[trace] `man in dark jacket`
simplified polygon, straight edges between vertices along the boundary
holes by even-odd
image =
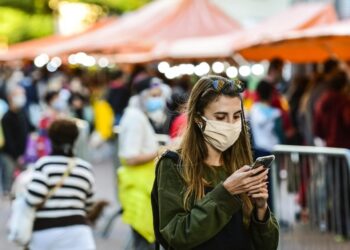
[[[24,154],[26,146],[27,138],[29,131],[29,125],[28,120],[23,109],[26,102],[26,98],[24,89],[19,86],[10,86],[7,90],[7,96],[9,104],[9,110],[5,114],[1,122],[2,127],[5,141],[2,151],[3,152],[2,157],[4,168],[3,184],[3,188],[5,192],[9,191],[11,187],[12,179],[13,172],[20,158]]]

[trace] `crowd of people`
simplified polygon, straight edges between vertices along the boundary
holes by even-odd
[[[313,71],[309,73],[295,73],[287,87],[282,87],[286,84],[282,77],[283,69],[283,61],[275,59],[271,61],[266,78],[259,82],[256,90],[257,96],[256,101],[251,110],[251,121],[253,137],[255,141],[256,148],[264,150],[271,150],[271,147],[277,144],[322,146],[346,148],[350,148],[349,133],[344,133],[350,125],[349,106],[350,96],[349,69],[346,64],[333,59],[329,59],[321,65],[317,65]]]
[[[283,61],[275,59],[270,62],[267,74],[258,84],[254,95],[245,90],[244,82],[217,77],[204,77],[192,86],[190,77],[186,77],[168,82],[151,67],[136,65],[93,72],[82,69],[64,67],[52,74],[29,63],[18,69],[0,66],[0,117],[1,121],[0,138],[0,156],[1,190],[4,195],[10,194],[13,180],[29,166],[33,166],[35,174],[26,192],[28,202],[34,206],[42,201],[49,187],[53,186],[52,176],[62,176],[64,172],[55,173],[57,165],[70,165],[65,157],[72,157],[76,149],[74,145],[80,130],[73,126],[77,121],[84,121],[89,127],[89,144],[95,151],[113,139],[117,128],[118,140],[118,155],[121,165],[117,171],[119,200],[123,209],[122,219],[131,226],[135,249],[153,249],[155,239],[152,216],[151,193],[155,177],[155,159],[167,148],[177,153],[184,166],[183,171],[175,168],[172,159],[161,158],[158,170],[159,231],[162,238],[174,248],[203,246],[210,250],[224,235],[234,232],[249,240],[237,243],[245,249],[252,249],[267,243],[269,249],[276,249],[278,227],[267,205],[269,189],[264,181],[268,173],[264,172],[255,178],[252,171],[242,166],[251,164],[254,157],[269,154],[277,144],[311,145],[350,148],[350,133],[344,133],[350,126],[350,89],[347,68],[338,61],[331,59],[324,63],[322,70],[294,77],[288,85],[283,78]],[[93,178],[89,173],[90,165],[82,160],[70,175],[86,180],[77,189],[87,194],[78,199],[85,205],[75,203],[74,211],[87,210],[93,191]],[[55,199],[65,199],[58,191],[40,208],[34,230],[44,230],[50,228],[42,225],[51,223],[61,227],[51,219],[56,217],[55,212],[49,213],[44,210],[55,210]],[[94,244],[87,229],[83,227],[72,233],[83,232],[89,243],[86,249],[94,249]],[[72,138],[65,140],[65,132],[60,130],[60,126],[68,126],[70,130],[78,129]],[[70,214],[57,212],[60,217],[73,216],[79,227],[81,216],[87,215],[79,212]],[[33,234],[32,249],[40,238],[40,234]],[[202,226],[210,220],[215,231]],[[271,233],[260,236],[262,226]],[[166,141],[158,139],[160,134],[168,136]],[[252,155],[248,154],[251,140],[253,150]],[[246,99],[252,99],[253,105],[246,105]],[[62,122],[55,130],[52,126],[57,122]],[[246,181],[250,181],[252,185],[245,187]],[[232,196],[232,202],[224,201]],[[244,230],[250,226],[251,231]]]

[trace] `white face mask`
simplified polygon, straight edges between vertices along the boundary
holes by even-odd
[[[208,118],[202,117],[206,122],[206,124],[205,128],[203,132],[204,139],[211,145],[217,149],[222,152],[226,150],[236,142],[239,137],[240,134],[242,129],[242,124],[241,120],[238,121],[234,123],[233,124],[219,121],[211,120],[206,119]]]
[[[26,96],[24,95],[17,95],[15,96],[14,96],[12,100],[13,104],[16,108],[20,108],[24,107],[24,106],[26,103]]]

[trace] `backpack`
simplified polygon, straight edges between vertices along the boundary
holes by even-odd
[[[159,223],[159,214],[158,193],[158,183],[157,185],[158,176],[157,176],[159,165],[160,160],[159,160],[156,166],[156,170],[154,184],[151,193],[151,199],[153,218],[154,231],[156,240],[156,245],[155,249],[158,250],[160,249],[160,246],[168,250],[172,249],[168,244],[166,240],[163,238],[160,232]],[[171,151],[168,150],[162,155],[160,159],[167,158],[171,159],[175,164],[174,166],[177,166],[181,164],[180,161],[180,157],[178,153]]]

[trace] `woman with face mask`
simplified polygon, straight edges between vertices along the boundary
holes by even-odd
[[[129,104],[122,116],[118,130],[118,154],[122,166],[118,168],[118,190],[120,203],[123,209],[123,221],[131,226],[132,232],[132,241],[133,249],[138,250],[146,250],[154,249],[154,234],[152,220],[151,197],[150,193],[153,184],[155,171],[155,160],[159,147],[155,131],[151,123],[157,121],[157,115],[152,115],[163,111],[165,104],[162,100],[161,93],[159,88],[152,88],[149,77],[134,87],[136,94],[130,99]]]
[[[166,98],[162,91],[160,83],[159,85],[153,86],[149,89],[143,92],[141,96],[141,98],[143,102],[143,108],[146,114],[150,121],[152,126],[157,134],[168,134],[167,127],[165,124],[167,118],[166,109]]]
[[[266,182],[268,170],[261,167],[252,170],[248,165],[253,162],[248,128],[245,120],[240,93],[244,91],[244,87],[240,81],[233,81],[217,76],[207,76],[200,79],[193,88],[189,99],[187,115],[188,123],[181,142],[180,149],[176,152],[169,151],[162,156],[157,165],[156,181],[152,193],[156,192],[157,202],[152,201],[156,240],[167,249],[238,249],[242,250],[265,249],[270,250],[277,249],[279,231],[277,222],[267,206],[268,191]]]

